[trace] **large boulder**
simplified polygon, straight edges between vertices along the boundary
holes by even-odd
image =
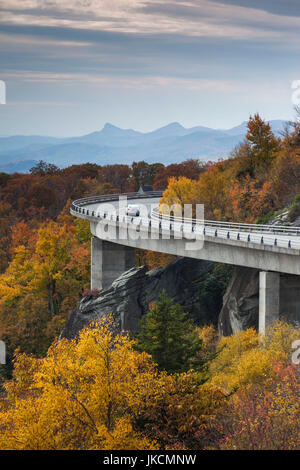
[[[147,271],[147,267],[133,268],[123,274],[113,282],[110,288],[101,292],[97,299],[91,295],[83,297],[76,308],[72,311],[61,334],[61,338],[74,338],[82,328],[108,314],[113,314],[121,329],[137,332],[141,316],[148,312],[151,302],[156,301],[163,289],[177,303],[183,306],[184,310],[190,313],[197,324],[201,325],[211,323],[216,325],[219,311],[222,304],[221,292],[215,294],[214,302],[206,302],[204,293],[206,280],[214,269],[214,264],[210,262],[195,260],[187,258],[180,258],[165,267]]]

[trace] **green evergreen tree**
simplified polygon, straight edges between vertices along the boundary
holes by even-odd
[[[183,372],[191,368],[198,370],[203,367],[204,361],[199,356],[202,346],[202,341],[198,336],[193,321],[188,318],[188,314],[184,312],[179,304],[175,304],[172,299],[167,296],[165,291],[162,291],[159,301],[152,306],[149,312],[141,319],[140,332],[138,335],[138,349],[142,350],[151,354],[154,361],[158,364],[159,368],[165,370],[170,373]]]

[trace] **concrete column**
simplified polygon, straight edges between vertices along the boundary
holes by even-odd
[[[280,301],[280,273],[262,271],[259,274],[259,333],[264,334],[267,327],[274,322],[279,319]]]
[[[134,248],[128,247],[107,241],[102,240],[92,236],[91,245],[91,289],[99,289],[97,290],[107,289],[115,279],[121,275],[121,274],[134,266]]]

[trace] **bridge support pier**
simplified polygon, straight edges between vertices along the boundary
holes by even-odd
[[[274,272],[269,272],[263,271],[259,273],[259,333],[264,335],[267,327],[274,322],[279,319],[280,303],[280,273]]]
[[[92,237],[91,244],[91,289],[99,289],[97,290],[107,289],[115,279],[121,275],[121,274],[134,266],[134,248],[128,247],[99,239],[96,237]]]

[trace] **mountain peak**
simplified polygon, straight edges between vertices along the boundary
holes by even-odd
[[[185,129],[179,122],[173,122],[163,127],[163,128],[167,129],[165,128],[170,128]]]
[[[120,130],[118,129],[121,129],[116,126],[108,122],[106,123],[105,124],[103,128],[103,130],[109,130],[116,129]]]

